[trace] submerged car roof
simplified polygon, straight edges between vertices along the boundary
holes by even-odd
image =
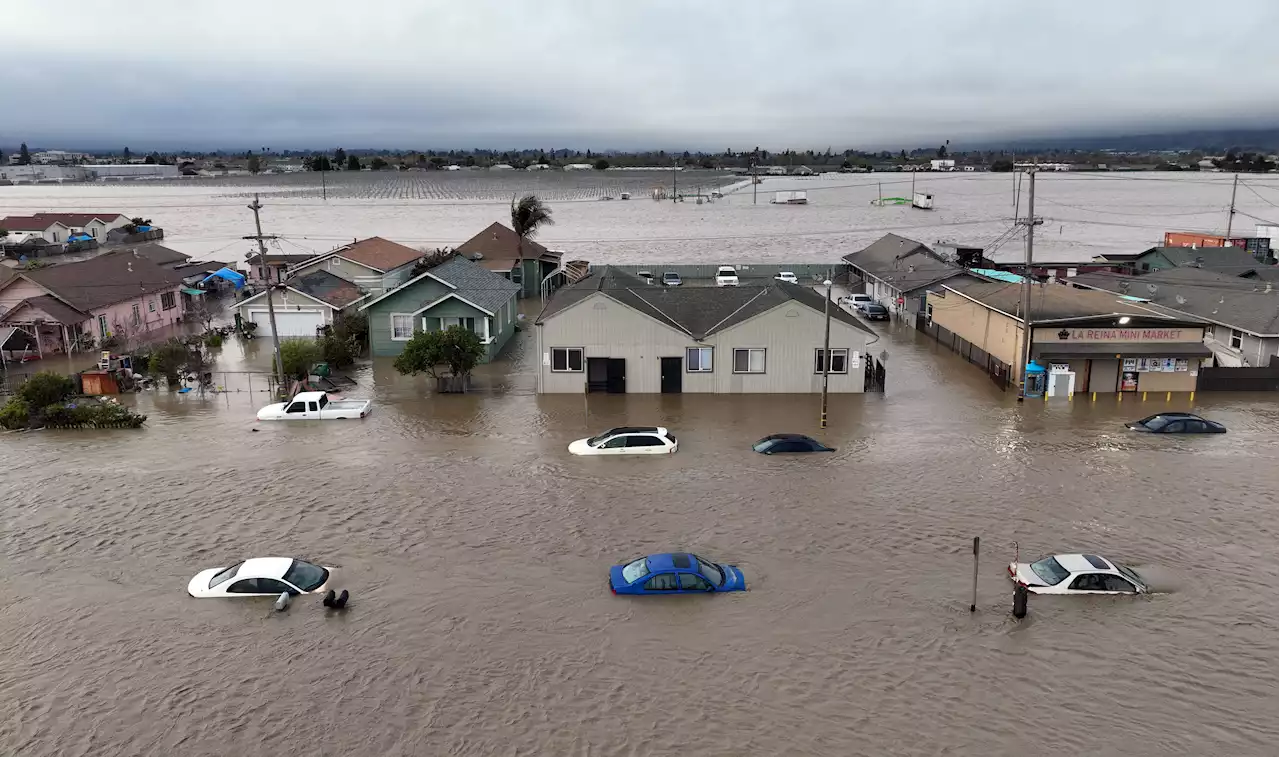
[[[1096,555],[1082,554],[1062,554],[1054,556],[1061,566],[1068,571],[1073,572],[1101,570],[1111,570],[1115,567],[1107,560]]]
[[[293,558],[283,557],[266,557],[262,558],[253,558],[246,560],[237,572],[237,577],[265,577],[282,578],[293,563]]]

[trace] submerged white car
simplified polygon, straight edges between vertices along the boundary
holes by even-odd
[[[678,446],[677,439],[664,427],[620,427],[611,429],[597,436],[572,442],[568,447],[568,451],[575,455],[608,455],[665,454],[674,453]]]
[[[199,598],[225,598],[263,596],[277,596],[284,592],[293,595],[322,593],[327,589],[333,569],[302,560],[284,557],[265,557],[245,560],[228,567],[212,568],[196,574],[189,582],[187,589],[191,596]]]
[[[1150,592],[1145,583],[1132,569],[1099,556],[1087,554],[1058,554],[1030,563],[1009,563],[1008,570],[1011,580],[1026,587],[1028,591],[1038,594],[1070,595],[1079,594],[1141,594]]]

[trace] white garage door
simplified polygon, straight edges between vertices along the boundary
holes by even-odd
[[[281,337],[315,337],[318,329],[325,324],[323,313],[319,311],[278,310],[275,314],[275,320]],[[271,333],[269,313],[265,310],[254,310],[249,312],[251,320],[258,324],[257,335],[270,337]]]

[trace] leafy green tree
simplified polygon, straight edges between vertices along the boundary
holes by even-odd
[[[31,165],[31,157],[26,143],[24,142],[20,145],[19,160],[19,165]]]
[[[247,159],[247,169],[253,174],[258,174],[261,170],[261,161],[259,156],[251,154]]]
[[[321,346],[315,339],[311,338],[300,337],[283,339],[280,343],[280,354],[283,371],[286,377],[298,379],[306,379],[312,366],[319,361],[323,354]]]
[[[943,145],[938,148],[937,152],[937,156],[939,159],[943,159],[947,158],[948,152],[946,145]]]
[[[16,393],[18,398],[27,403],[31,408],[42,408],[66,400],[75,393],[75,383],[70,377],[51,371],[45,371],[34,374],[19,387]]]
[[[182,370],[188,365],[189,351],[187,345],[175,338],[156,346],[152,352],[148,364],[148,371],[152,374],[163,376],[169,386],[176,386],[179,382]]]
[[[1005,159],[999,159],[994,161],[990,165],[990,171],[995,172],[1012,172],[1014,169],[1014,165],[1012,161]]]
[[[125,161],[131,160],[132,156],[131,150],[126,146],[123,151],[123,157]]]
[[[149,165],[153,165],[157,163],[157,160],[155,154],[145,156],[144,163]]]
[[[594,166],[595,170],[603,171],[608,169],[610,164],[607,160],[602,158],[595,161]]]
[[[512,227],[519,237],[518,246],[518,257],[522,275],[524,266],[524,244],[526,240],[533,239],[544,226],[554,225],[551,208],[546,205],[535,195],[530,194],[520,198],[518,202],[513,199],[511,210]]]
[[[370,168],[376,171],[385,170],[389,166],[388,162],[381,157],[374,157],[370,163]]]
[[[360,171],[362,167],[361,163],[358,157],[354,155],[350,155],[347,159],[346,166],[346,170],[351,171]]]
[[[333,164],[339,166],[345,164],[348,157],[343,148],[336,148],[333,158]]]
[[[402,374],[413,375],[423,372],[436,379],[447,378],[460,378],[468,376],[484,355],[484,348],[478,335],[471,331],[455,325],[443,331],[416,332],[396,359],[394,365],[395,369]],[[446,375],[441,375],[442,368],[448,371]]]

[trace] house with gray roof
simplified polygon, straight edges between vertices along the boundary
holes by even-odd
[[[1099,273],[1081,274],[1071,279],[1074,286],[1123,294],[1136,302],[1153,303],[1166,309],[1196,317],[1211,324],[1206,331],[1205,345],[1213,352],[1215,364],[1220,367],[1261,367],[1269,365],[1280,351],[1280,294],[1275,283],[1262,278],[1242,278],[1234,274],[1223,274],[1201,268],[1173,268],[1138,276]]]
[[[554,294],[535,321],[539,369],[539,393],[809,393],[822,391],[826,297],[809,287],[777,281],[733,287],[669,287],[647,284],[643,279],[606,266]],[[831,302],[829,392],[857,393],[874,384],[875,362],[867,372],[867,348],[877,335],[846,310]]]
[[[1138,274],[1184,267],[1197,267],[1230,276],[1243,277],[1267,276],[1267,269],[1274,270],[1276,266],[1258,261],[1250,251],[1235,246],[1217,247],[1185,247],[1155,246],[1138,253],[1110,253],[1097,257],[1096,261],[1118,263],[1127,267],[1130,273]]]
[[[515,332],[518,310],[519,284],[460,255],[456,255],[362,305],[360,309],[368,316],[371,351],[374,356],[397,356],[416,331],[433,331],[458,326],[476,333],[486,348],[485,362],[492,360]]]
[[[953,264],[924,244],[895,234],[887,234],[864,249],[843,256],[843,260],[848,263],[855,278],[861,279],[861,285],[851,282],[851,289],[858,294],[864,292],[905,320],[914,328],[917,317],[924,317],[927,305],[926,294],[930,288],[953,278],[971,276],[963,267]]]

